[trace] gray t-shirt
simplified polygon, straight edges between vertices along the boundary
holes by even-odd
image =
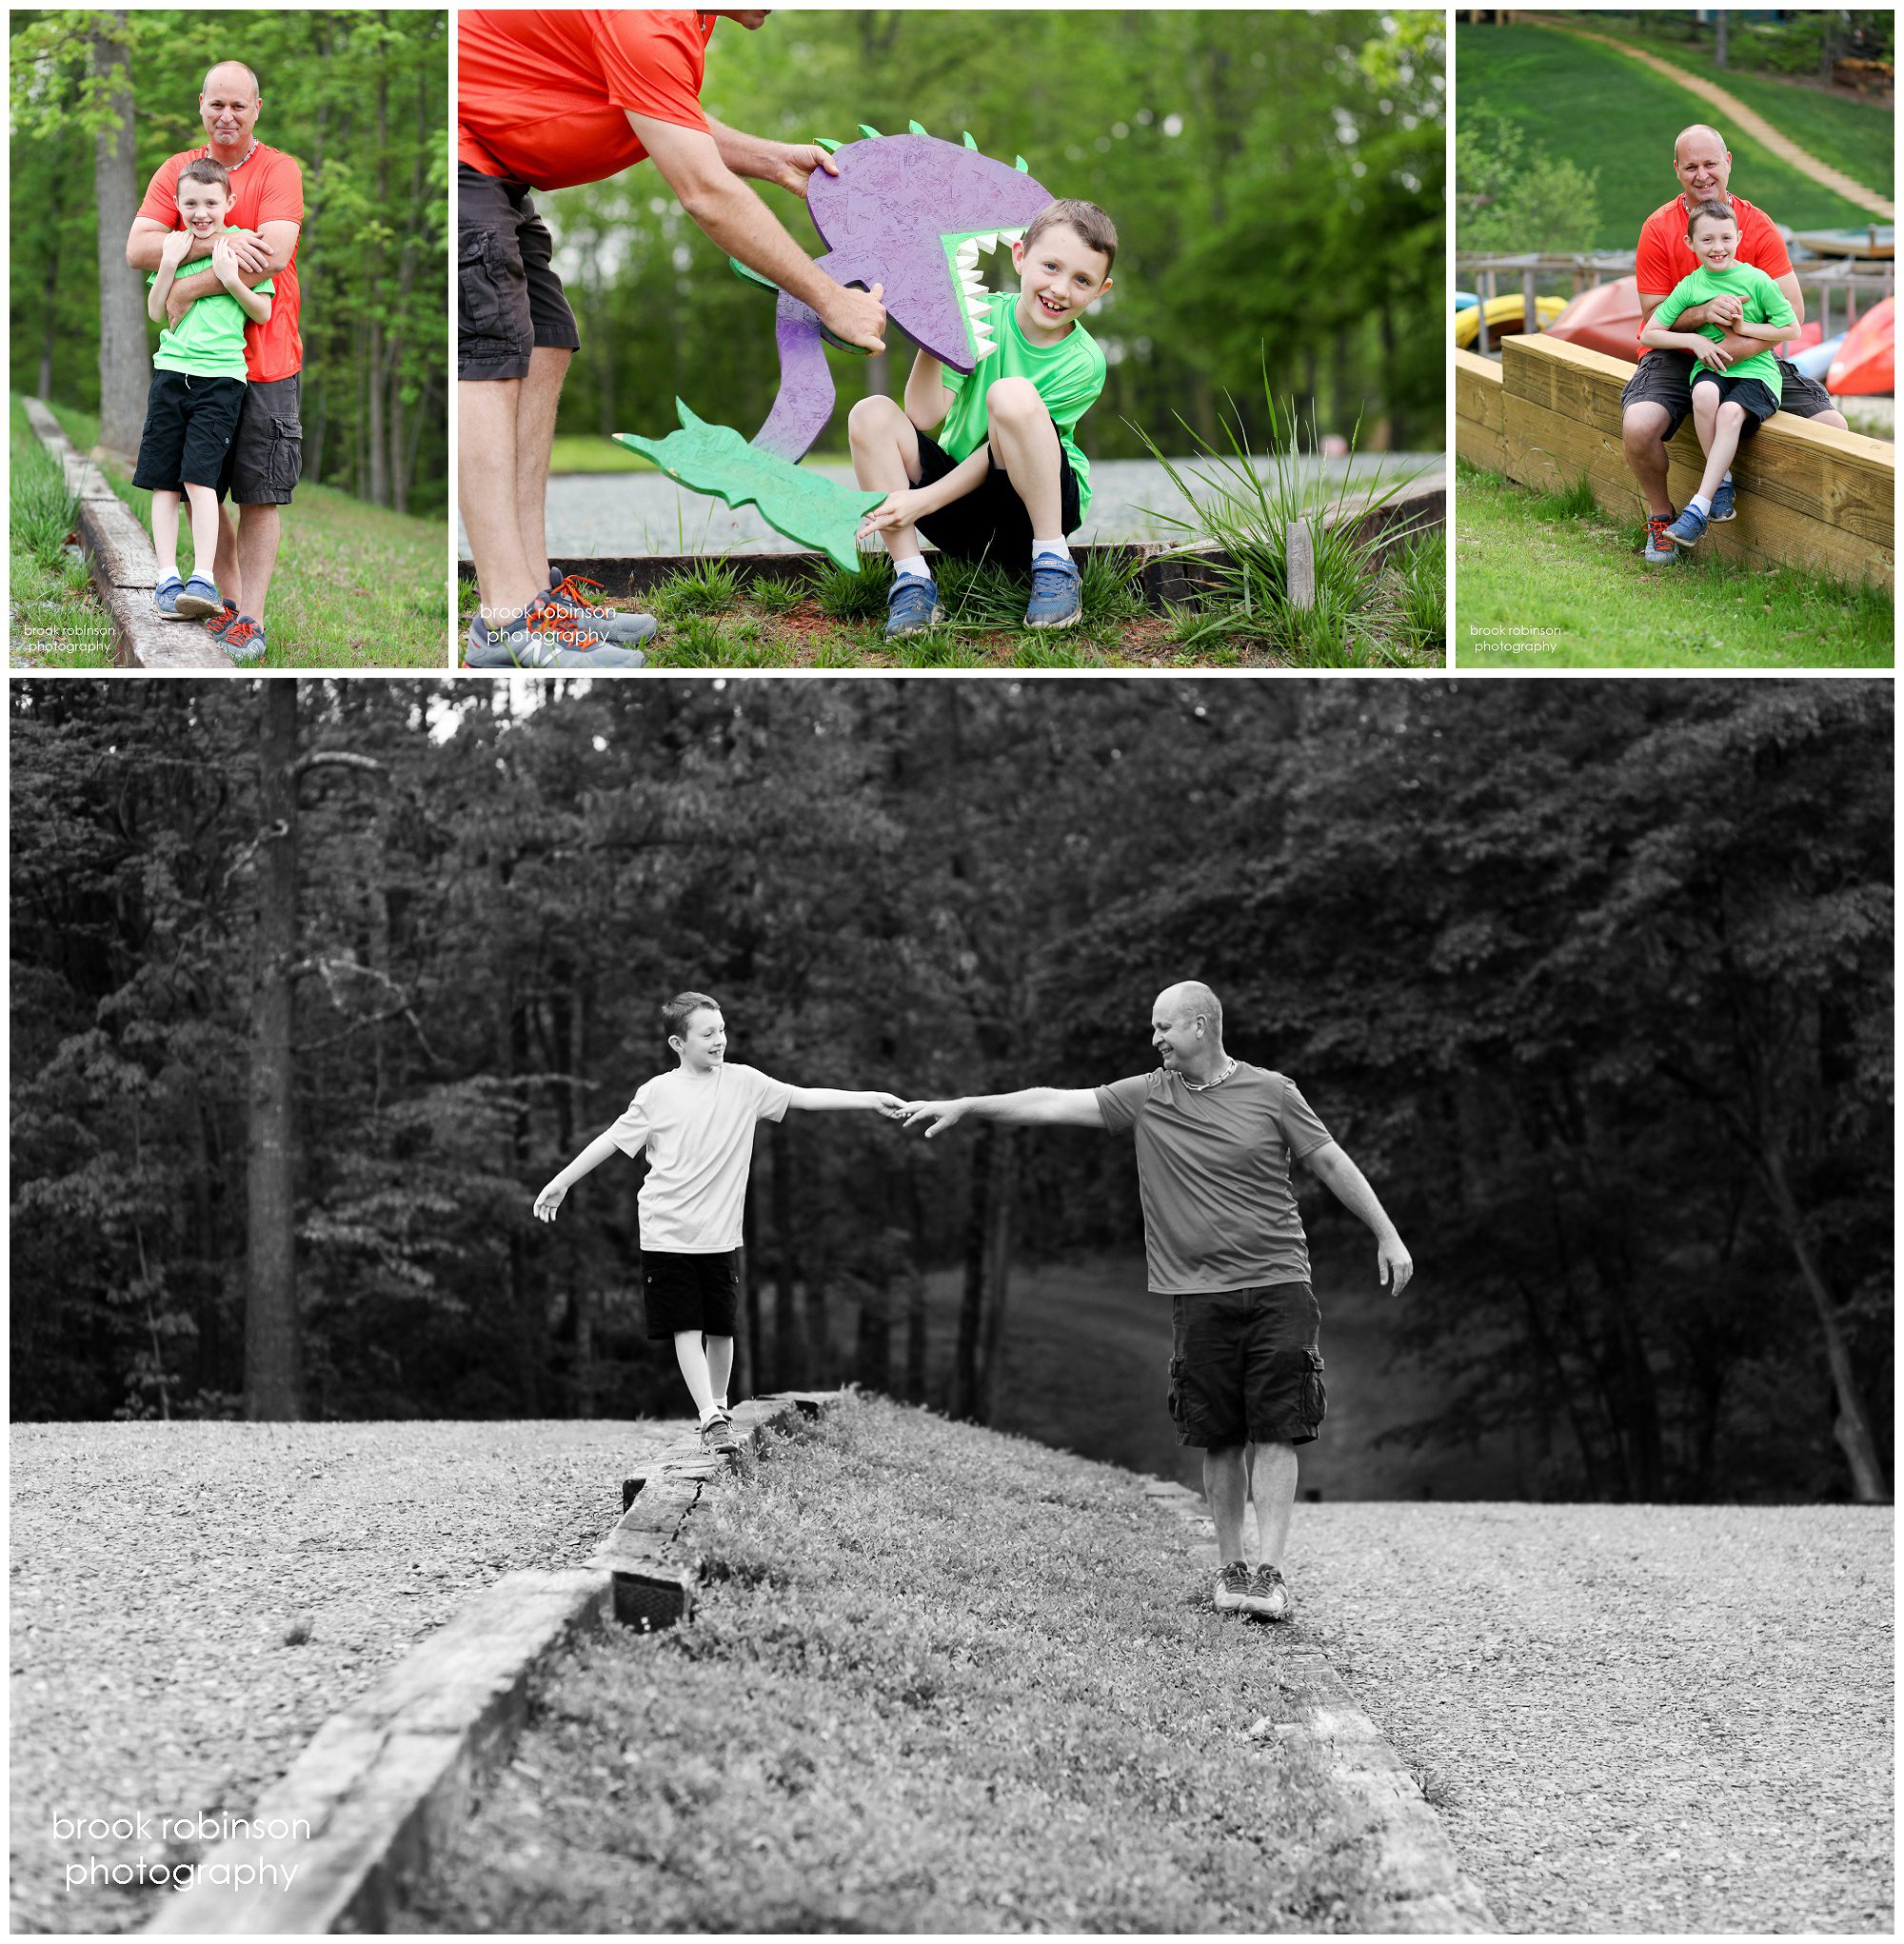
[[[1193,1091],[1179,1075],[1160,1069],[1096,1089],[1096,1097],[1108,1130],[1134,1130],[1146,1239],[1149,1288],[1157,1294],[1209,1293],[1310,1279],[1306,1243],[1291,1179],[1292,1166],[1334,1139],[1292,1081],[1280,1074],[1240,1061],[1220,1085]]]

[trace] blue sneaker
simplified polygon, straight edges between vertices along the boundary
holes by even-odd
[[[1735,517],[1735,484],[1728,478],[1719,484],[1714,492],[1709,521],[1714,524],[1731,521]]]
[[[1030,628],[1063,628],[1074,625],[1081,618],[1081,573],[1070,559],[1061,561],[1050,554],[1039,554],[1032,563],[1032,592],[1023,622]]]
[[[154,597],[156,609],[162,617],[169,619],[183,619],[177,607],[177,597],[184,585],[178,575],[172,574],[161,581],[156,587]]]
[[[175,613],[180,617],[196,619],[222,614],[224,605],[217,589],[210,580],[195,571],[175,597]]]
[[[936,584],[932,579],[908,574],[897,578],[890,596],[885,636],[890,640],[925,632],[945,620],[946,610],[939,599]]]
[[[1648,516],[1646,523],[1646,541],[1643,555],[1646,564],[1656,565],[1669,563],[1676,559],[1676,550],[1668,537],[1668,530],[1674,516],[1670,513],[1663,517]]]
[[[1704,534],[1709,523],[1707,517],[1689,506],[1666,529],[1666,537],[1676,546],[1691,549]]]

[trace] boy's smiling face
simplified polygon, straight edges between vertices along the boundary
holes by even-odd
[[[1022,242],[1012,243],[1012,259],[1021,286],[1017,313],[1020,327],[1035,342],[1052,340],[1069,331],[1076,319],[1112,286],[1104,254],[1089,246],[1069,224],[1059,222],[1041,229],[1028,247]]]
[[[229,207],[229,194],[224,184],[185,181],[179,184],[176,198],[182,224],[196,236],[216,236],[226,226],[226,216]]]
[[[1689,239],[1689,246],[1703,267],[1715,272],[1722,271],[1732,267],[1735,259],[1738,232],[1735,221],[1701,217],[1695,220]]]
[[[724,1020],[719,1010],[701,1006],[683,1022],[682,1031],[670,1039],[669,1044],[677,1053],[684,1069],[695,1073],[708,1073],[724,1064],[725,1044]]]

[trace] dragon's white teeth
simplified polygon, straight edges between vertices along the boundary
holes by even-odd
[[[1001,239],[997,232],[980,236],[976,241],[979,248],[987,254],[995,251]]]
[[[973,267],[977,264],[980,250],[977,239],[967,241],[960,246],[957,254],[958,260],[962,267]]]

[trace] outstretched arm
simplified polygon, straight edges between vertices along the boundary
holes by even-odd
[[[592,1141],[539,1193],[534,1204],[534,1214],[543,1221],[553,1221],[561,1204],[570,1187],[620,1150],[611,1131],[605,1131]]]
[[[789,1108],[821,1111],[868,1109],[876,1110],[886,1118],[897,1119],[904,1111],[905,1101],[887,1092],[820,1088],[793,1087],[789,1089]]]
[[[934,1101],[913,1101],[905,1106],[904,1123],[908,1128],[929,1118],[925,1133],[928,1140],[963,1118],[985,1119],[1007,1124],[1055,1124],[1104,1128],[1105,1124],[1095,1090],[1032,1088],[1006,1094]]]
[[[927,486],[900,488],[889,494],[885,501],[866,513],[859,529],[861,534],[910,526],[977,489],[984,481],[990,469],[990,446],[986,442],[950,471]]]
[[[1347,1208],[1369,1227],[1378,1241],[1379,1281],[1398,1297],[1412,1277],[1413,1260],[1376,1195],[1359,1169],[1333,1141],[1305,1158],[1309,1166]]]

